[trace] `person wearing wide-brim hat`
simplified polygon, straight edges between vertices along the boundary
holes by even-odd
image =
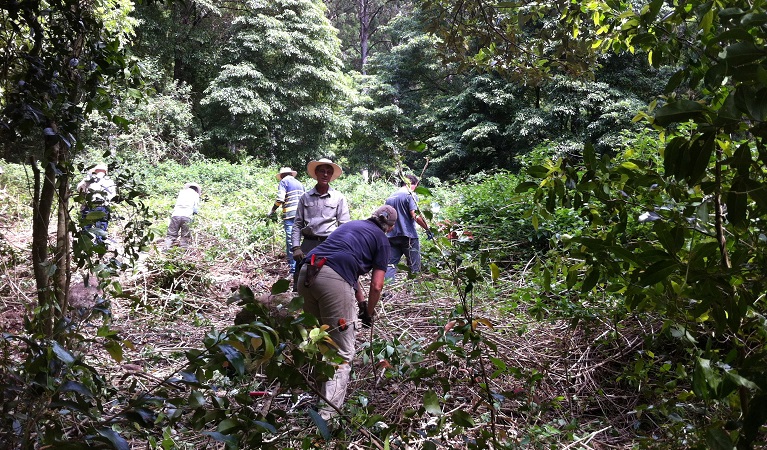
[[[307,165],[307,171],[310,176],[315,179],[319,181],[317,177],[316,170],[319,166],[330,166],[333,170],[332,174],[327,181],[328,183],[333,181],[339,177],[342,173],[342,168],[337,164],[326,158],[321,158],[321,159],[309,162]]]
[[[193,220],[194,215],[198,213],[200,200],[201,188],[199,184],[193,182],[189,182],[184,185],[177,197],[170,221],[164,245],[165,250],[170,249],[178,239],[179,247],[188,248],[191,235],[190,224]]]
[[[302,183],[295,178],[297,172],[289,167],[282,167],[277,174],[277,179],[279,180],[277,197],[268,216],[273,216],[278,208],[282,207],[282,218],[286,241],[286,255],[290,274],[294,274],[296,267],[296,262],[292,255],[291,244],[292,233],[299,199],[304,194],[305,189]]]
[[[330,187],[329,183],[339,177],[342,173],[341,167],[327,158],[323,158],[307,163],[307,174],[318,182],[314,187],[301,196],[297,205],[295,221],[292,229],[291,248],[295,261],[301,261],[307,253],[322,242],[340,225],[350,220],[349,208],[345,196],[338,191]]]
[[[103,243],[107,235],[108,224],[111,218],[111,208],[110,204],[117,194],[117,190],[115,182],[107,175],[108,171],[108,166],[102,162],[92,167],[80,183],[76,187],[79,192],[85,195],[85,201],[81,209],[81,215],[84,225],[84,230],[92,234],[95,243]]]

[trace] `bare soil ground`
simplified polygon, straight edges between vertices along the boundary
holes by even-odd
[[[617,332],[610,324],[595,322],[573,328],[564,322],[531,320],[521,309],[511,316],[497,307],[492,300],[475,300],[476,316],[486,319],[484,337],[496,348],[485,355],[520,370],[520,375],[491,377],[491,391],[507,394],[492,418],[477,374],[478,362],[465,360],[458,364],[448,363],[423,350],[441,334],[458,299],[450,288],[424,276],[416,280],[402,280],[390,290],[392,295],[382,303],[372,336],[393,344],[400,358],[414,357],[414,366],[434,368],[437,374],[450,380],[449,391],[414,382],[390,372],[383,366],[364,361],[361,352],[355,363],[350,398],[358,392],[368,393],[370,414],[380,414],[388,424],[400,425],[408,410],[418,410],[428,389],[438,392],[444,412],[462,410],[483,418],[483,424],[457,437],[446,426],[440,435],[426,437],[436,428],[435,421],[420,423],[422,435],[442,448],[465,448],[465,439],[484,429],[493,432],[504,440],[521,443],[527,440],[548,446],[560,440],[563,448],[598,449],[628,448],[635,443],[639,421],[632,411],[639,400],[636,394],[614,380],[628,356],[641,349],[641,335],[636,329],[624,328],[618,341],[600,339],[608,334]],[[126,295],[111,300],[112,325],[132,343],[122,363],[105,366],[110,379],[125,381],[129,376],[148,383],[179,369],[180,354],[189,349],[200,348],[202,339],[211,328],[222,329],[232,324],[239,307],[226,301],[240,285],[250,286],[257,295],[267,293],[274,282],[287,275],[282,255],[266,255],[227,261],[207,261],[201,249],[217,243],[199,238],[194,249],[173,252],[174,258],[193,263],[194,270],[171,281],[161,281],[163,256],[154,251],[145,254],[135,269],[121,276]],[[0,235],[3,252],[0,261],[0,327],[7,333],[23,333],[23,319],[35,305],[33,278],[28,265],[18,260],[28,257],[31,232],[5,217]],[[89,306],[99,291],[83,285],[82,274],[73,274],[72,306]],[[340,448],[381,448],[345,422],[344,440],[333,444]],[[296,414],[295,445],[300,437],[312,432],[308,420]],[[495,295],[502,299],[519,283],[510,278],[498,284]],[[186,444],[201,448],[222,448],[220,444],[199,436]],[[372,339],[370,330],[360,330],[357,335],[359,347]],[[145,443],[135,442],[135,448],[147,448]],[[516,274],[517,281],[525,274]]]

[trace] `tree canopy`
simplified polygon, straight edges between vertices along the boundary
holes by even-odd
[[[225,145],[233,151],[242,151],[275,160],[296,161],[300,158],[320,153],[322,148],[343,132],[344,123],[338,118],[337,111],[346,93],[344,76],[341,71],[339,42],[325,15],[324,3],[316,0],[286,0],[265,3],[258,1],[246,2],[247,13],[240,16],[233,22],[232,38],[221,71],[211,82],[202,101],[214,111],[209,116],[210,139],[218,145]]]

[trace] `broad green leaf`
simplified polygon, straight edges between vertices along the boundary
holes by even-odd
[[[740,121],[742,114],[738,109],[736,102],[737,91],[733,90],[729,94],[717,112],[716,118],[714,122],[716,126],[722,126],[736,124]]]
[[[585,278],[582,284],[581,291],[582,293],[586,293],[592,290],[596,285],[599,280],[600,274],[599,270],[596,266],[592,266],[587,273]]]
[[[418,152],[422,152],[426,150],[427,146],[427,144],[423,142],[417,141],[412,141],[407,143],[407,149],[410,151]]]
[[[767,56],[767,54],[763,48],[758,47],[749,41],[740,41],[742,42],[737,42],[727,47],[721,52],[720,57],[726,61],[732,66],[740,66],[749,63],[756,62]]]
[[[569,267],[567,270],[566,281],[566,285],[568,289],[572,289],[575,285],[578,280],[579,273],[577,269],[573,267]]]
[[[271,295],[275,295],[290,291],[290,281],[287,279],[280,279],[272,285],[271,290]]]
[[[418,185],[415,190],[414,192],[419,195],[426,197],[429,197],[433,195],[430,189],[420,185]]]
[[[54,340],[52,347],[54,354],[63,362],[67,365],[73,364],[76,360],[73,354],[66,349],[58,342]]]
[[[750,116],[754,119],[762,121],[767,118],[767,102],[763,99],[757,96],[766,94],[764,90],[757,90],[753,87],[740,85],[736,91],[734,96],[735,106],[737,110]]]
[[[210,437],[218,442],[223,442],[231,445],[236,447],[237,440],[234,436],[230,436],[219,432],[203,432],[202,434]]]
[[[741,21],[741,25],[748,27],[758,27],[767,24],[767,14],[763,12],[749,12],[742,17]]]
[[[750,168],[753,161],[749,144],[744,143],[738,146],[732,158],[731,159],[730,166],[734,167],[737,171],[739,176],[747,176]]]
[[[693,120],[701,118],[705,109],[703,105],[697,102],[690,100],[683,99],[668,103],[657,111],[654,116],[654,122],[658,125],[663,126],[667,126],[673,123],[685,122],[689,120]]]
[[[725,62],[721,63],[712,65],[706,72],[704,79],[706,85],[710,90],[714,91],[720,88],[724,79],[727,74],[729,65]]]
[[[62,392],[76,392],[86,397],[91,398],[93,397],[93,393],[86,386],[81,383],[70,380],[61,385],[62,386],[58,389]]]
[[[746,225],[748,201],[748,183],[746,178],[737,177],[726,195],[727,217],[730,222],[736,226],[741,227]]]
[[[424,406],[426,411],[431,414],[438,416],[443,414],[440,406],[438,397],[433,390],[429,389],[424,396]]]
[[[622,163],[621,163],[620,167],[630,170],[635,171],[640,170],[640,167],[635,163],[630,161],[626,161]]]
[[[708,34],[712,31],[712,27],[714,16],[714,12],[711,8],[710,3],[707,3],[709,10],[705,13],[701,19],[700,24],[700,29],[704,34]]]
[[[106,216],[106,213],[102,211],[91,211],[86,214],[86,215],[85,219],[89,222],[100,220]]]
[[[668,81],[664,89],[664,92],[668,93],[672,92],[679,87],[679,86],[684,80],[687,76],[687,69],[680,69],[671,76]]]
[[[753,382],[737,374],[730,372],[725,372],[725,378],[736,385],[755,391],[759,389],[759,386]]]
[[[591,142],[587,142],[584,146],[583,155],[584,162],[587,169],[592,170],[596,170],[596,158],[593,145]]]
[[[454,423],[459,426],[466,427],[472,427],[475,425],[472,417],[466,412],[462,410],[457,410],[451,414],[451,418]]]
[[[647,7],[646,11],[643,11],[642,15],[642,19],[644,23],[648,24],[653,22],[656,18],[664,2],[663,0],[652,0]]]
[[[227,434],[239,428],[240,426],[236,420],[227,418],[219,422],[216,428],[219,433]]]
[[[747,189],[750,197],[756,204],[758,208],[756,215],[760,216],[767,213],[767,184],[762,183],[749,179],[748,179],[746,184],[748,189]]]
[[[516,193],[523,193],[536,188],[539,186],[539,183],[531,182],[522,182],[517,185],[514,191]]]
[[[685,137],[674,137],[666,146],[664,150],[664,170],[669,176],[673,176],[679,179],[683,177],[686,170],[683,161],[689,145],[689,143]]]
[[[533,177],[538,178],[543,178],[547,176],[548,176],[549,172],[550,172],[548,168],[540,165],[535,165],[528,168],[527,173]]]
[[[275,352],[275,348],[274,344],[270,335],[264,332],[263,336],[264,348],[264,356],[263,354],[264,359],[268,359],[272,358]]]
[[[241,375],[245,373],[245,367],[244,358],[242,354],[230,345],[221,343],[217,346],[222,352],[226,358],[233,366],[237,371],[237,373]]]
[[[663,281],[670,275],[678,270],[679,266],[677,262],[671,259],[656,262],[640,273],[640,283],[645,286],[650,286]]]
[[[130,450],[131,447],[127,441],[115,431],[110,428],[105,428],[97,430],[98,434],[102,436],[108,440],[113,446],[117,450]]]
[[[103,345],[104,347],[113,359],[117,362],[122,362],[123,358],[123,349],[122,345],[118,342],[114,341],[109,341]]]
[[[710,399],[721,381],[721,380],[712,368],[710,364],[710,360],[702,358],[697,358],[693,375],[693,390],[697,396],[703,399]]]
[[[493,281],[497,281],[499,279],[500,275],[500,270],[498,266],[494,263],[490,263],[490,265],[491,277]]]
[[[189,396],[188,400],[188,404],[190,408],[195,409],[202,407],[207,403],[202,393],[198,390],[192,390]]]
[[[736,448],[728,433],[724,429],[711,427],[706,430],[705,437],[706,447],[710,450],[732,450]]]

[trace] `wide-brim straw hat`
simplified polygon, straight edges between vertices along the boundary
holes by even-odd
[[[292,170],[290,167],[282,167],[279,171],[277,175],[277,179],[281,179],[283,174],[290,174],[290,175],[295,177],[297,175],[297,171]]]
[[[329,181],[331,182],[339,177],[342,173],[342,168],[338,164],[334,163],[329,159],[325,158],[321,158],[321,159],[309,162],[307,168],[308,175],[312,178],[316,180],[315,170],[317,166],[324,165],[329,165],[333,167],[334,171]]]
[[[201,193],[201,188],[199,184],[192,182],[188,183],[187,182],[184,186],[185,190],[187,188],[192,188],[194,189],[199,193],[197,194]]]

